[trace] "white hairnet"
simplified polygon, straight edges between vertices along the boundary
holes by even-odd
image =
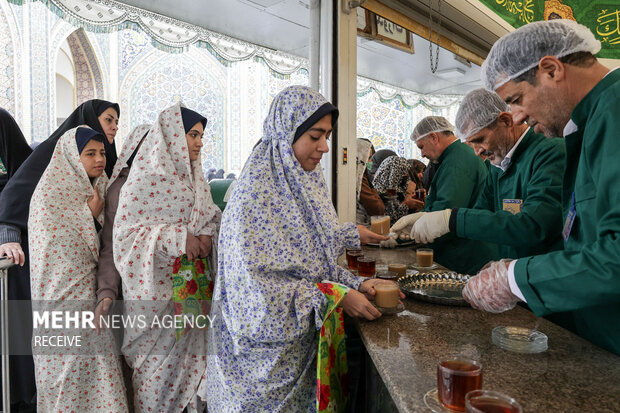
[[[508,105],[494,92],[488,91],[482,87],[469,92],[462,101],[456,115],[456,135],[463,141],[476,134],[481,130],[493,123],[501,112],[510,112]]]
[[[443,117],[439,116],[427,116],[420,121],[416,126],[413,131],[411,135],[411,139],[415,142],[425,137],[429,134],[433,132],[437,133],[447,131],[454,132],[454,127],[448,120]]]
[[[541,21],[530,23],[500,38],[493,46],[482,66],[481,76],[485,89],[494,90],[536,66],[544,56],[552,56],[560,58],[576,52],[589,52],[595,55],[601,48],[600,43],[587,27],[572,20],[558,19],[557,20]]]

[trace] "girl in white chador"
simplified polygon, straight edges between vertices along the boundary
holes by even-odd
[[[188,304],[187,297],[195,292],[196,284],[191,278],[187,282],[187,287],[178,288],[173,272],[178,273],[178,262],[184,255],[198,266],[200,257],[213,256],[211,249],[216,242],[221,213],[212,200],[208,186],[204,180],[200,159],[201,139],[207,120],[197,113],[176,104],[161,113],[135,157],[127,181],[121,191],[114,229],[114,259],[122,279],[126,315],[148,314],[147,328],[138,326],[125,328],[123,352],[129,365],[133,368],[134,407],[136,411],[173,412],[200,410],[203,406],[196,394],[204,394],[206,362],[206,329],[191,328],[180,335],[175,335],[175,329],[153,328],[152,321],[179,313],[178,309]]]
[[[99,245],[97,231],[103,223],[103,197],[108,180],[104,173],[106,162],[103,134],[84,126],[69,130],[60,139],[56,146],[51,160],[36,188],[31,203],[29,220],[32,299],[43,305],[48,309],[74,311],[93,311],[95,304],[96,279]],[[97,344],[81,354],[77,348],[45,354],[35,346],[35,364],[38,412],[76,411],[80,412],[127,411],[125,389],[121,374],[119,357],[112,354],[113,338],[108,330],[98,337],[94,330],[82,331],[81,341],[91,340]],[[102,355],[100,349],[105,349],[110,354]]]

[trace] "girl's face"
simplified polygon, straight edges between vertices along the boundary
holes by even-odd
[[[202,138],[204,131],[203,127],[202,122],[199,122],[194,125],[186,135],[186,137],[189,153],[190,161],[195,161],[199,159],[200,155],[201,147],[203,146],[202,142]]]
[[[101,176],[104,170],[106,163],[105,151],[103,142],[101,142],[91,139],[85,146],[80,155],[80,160],[89,178],[95,178]]]
[[[113,107],[109,107],[98,117],[101,127],[109,143],[113,143],[116,134],[118,130],[118,116],[116,111]]]
[[[293,151],[295,156],[305,171],[313,171],[320,162],[323,155],[329,151],[327,143],[332,131],[332,113],[326,115],[300,136],[299,138],[292,146]]]

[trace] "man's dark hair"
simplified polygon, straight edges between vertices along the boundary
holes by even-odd
[[[565,56],[559,59],[562,63],[582,67],[588,67],[592,65],[596,62],[596,57],[589,52],[580,51]],[[532,85],[536,85],[536,75],[538,70],[538,66],[536,66],[531,69],[527,71],[519,76],[512,80],[516,83],[526,81]]]

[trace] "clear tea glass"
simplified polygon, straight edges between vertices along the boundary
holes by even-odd
[[[429,248],[418,248],[416,251],[416,255],[417,265],[421,267],[429,267],[433,266],[434,258],[433,250]]]
[[[346,254],[347,263],[350,270],[357,270],[358,268],[358,263],[357,265],[358,258],[363,257],[363,253],[362,250],[351,250],[347,249]]]
[[[381,235],[388,235],[390,230],[390,215],[380,215],[378,216],[371,216],[370,219],[371,224],[370,229],[371,231]]]
[[[518,402],[514,398],[498,392],[486,390],[477,390],[467,393],[465,400],[466,413],[522,413],[522,408]]]
[[[465,411],[465,396],[472,391],[482,389],[482,365],[477,361],[463,357],[458,356],[453,358],[444,360],[439,363],[437,367],[438,400],[449,409],[460,411]]]
[[[358,274],[363,277],[374,277],[375,273],[375,259],[373,258],[367,257],[359,257],[357,261],[358,269]]]

